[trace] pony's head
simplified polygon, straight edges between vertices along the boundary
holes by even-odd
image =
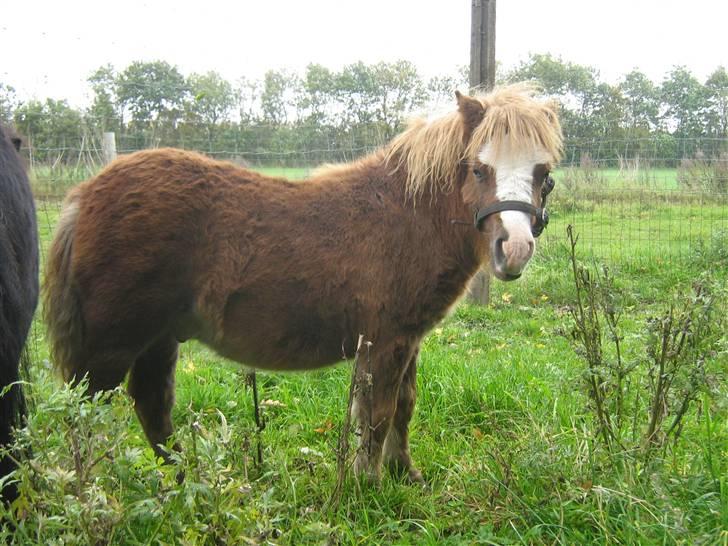
[[[431,195],[458,190],[466,209],[473,215],[472,228],[479,230],[488,241],[492,272],[501,280],[513,280],[520,276],[534,251],[535,239],[542,231],[548,218],[543,207],[545,197],[554,185],[548,173],[561,158],[562,136],[554,102],[536,99],[534,87],[518,84],[498,89],[486,95],[469,97],[456,92],[458,111],[433,121],[418,120],[392,143],[389,158],[397,156],[399,166],[407,169],[407,194],[416,199],[427,191]]]
[[[549,173],[561,157],[562,137],[554,103],[534,99],[532,88],[521,86],[511,86],[481,97],[468,97],[457,93],[458,111],[462,120],[466,143],[463,159],[467,167],[466,176],[462,187],[463,199],[475,209],[474,226],[489,236],[491,266],[494,273],[500,280],[512,280],[519,277],[533,253],[536,237],[540,234],[548,220],[543,202],[554,185]]]

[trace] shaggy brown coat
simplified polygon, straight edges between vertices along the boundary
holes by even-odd
[[[129,387],[144,429],[153,445],[166,442],[172,432],[171,413],[178,342],[197,338],[227,357],[251,366],[274,370],[303,370],[331,364],[353,354],[359,333],[371,341],[374,396],[370,422],[362,423],[368,451],[359,453],[356,470],[379,477],[381,457],[414,480],[422,479],[409,458],[407,427],[414,408],[416,360],[420,339],[446,314],[487,257],[489,237],[498,227],[497,215],[487,221],[484,232],[452,222],[472,219],[473,210],[495,200],[493,187],[474,180],[466,163],[478,157],[471,136],[480,132],[489,139],[509,139],[521,146],[543,146],[558,160],[560,132],[552,105],[535,100],[527,89],[509,88],[478,99],[458,96],[459,112],[432,123],[417,123],[387,147],[352,164],[324,168],[307,181],[295,183],[266,176],[190,152],[171,149],[142,151],[118,160],[69,195],[50,254],[45,283],[45,313],[55,362],[69,381],[88,375],[91,391],[116,387],[130,372]]]

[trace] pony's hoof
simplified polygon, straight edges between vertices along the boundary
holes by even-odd
[[[381,483],[381,470],[372,467],[368,460],[362,457],[357,457],[354,466],[354,470],[355,476],[362,482],[374,486],[379,486]]]
[[[418,469],[414,468],[410,468],[407,473],[406,477],[406,481],[413,485],[418,485],[424,487],[428,486],[422,474]]]
[[[411,461],[404,462],[400,460],[392,460],[388,462],[388,469],[393,476],[408,484],[425,486],[426,483],[421,472],[411,464]]]

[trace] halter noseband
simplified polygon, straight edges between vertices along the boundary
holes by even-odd
[[[529,203],[521,201],[513,200],[500,201],[492,204],[482,209],[476,210],[474,218],[474,224],[477,230],[481,230],[482,224],[489,215],[509,210],[524,212],[535,217],[535,222],[532,226],[532,236],[539,237],[548,224],[549,220],[549,216],[545,206],[547,196],[554,188],[555,182],[551,176],[547,176],[543,183],[541,194],[541,208],[538,208]]]

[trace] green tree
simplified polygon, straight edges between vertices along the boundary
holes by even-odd
[[[282,125],[288,123],[289,109],[293,107],[295,102],[293,96],[296,90],[298,82],[297,76],[285,70],[270,70],[265,72],[260,100],[264,121],[274,126]]]
[[[679,137],[700,137],[705,131],[705,116],[707,108],[707,95],[704,87],[686,67],[678,66],[673,69],[662,82],[661,89],[662,101],[666,108],[665,116],[670,129],[674,129],[674,134]]]
[[[566,137],[578,140],[594,138],[595,123],[584,124],[584,120],[595,107],[599,95],[604,96],[604,90],[598,91],[598,72],[595,68],[564,61],[549,54],[533,54],[505,76],[507,82],[529,81],[536,82],[546,94],[559,97],[561,105],[561,121]]]
[[[260,115],[259,103],[261,94],[261,86],[260,81],[241,77],[238,81],[234,90],[235,102],[235,106],[237,109],[241,124],[245,125],[255,123],[259,121]]]
[[[18,104],[15,89],[11,86],[4,84],[0,82],[0,120],[7,123],[12,119],[14,110],[17,108]]]
[[[199,124],[204,128],[208,142],[208,147],[211,147],[219,124],[228,120],[231,111],[235,104],[235,96],[231,84],[216,72],[212,71],[203,74],[191,74],[186,82],[191,93],[186,105],[187,118],[194,123]]]
[[[341,105],[340,124],[349,128],[357,124],[364,124],[373,122],[371,114],[373,97],[374,79],[373,71],[370,66],[361,62],[345,66],[336,76],[335,87],[336,100]]]
[[[398,131],[403,115],[424,105],[427,95],[425,86],[415,66],[409,61],[401,60],[393,63],[379,63],[374,66],[375,88],[375,103],[374,119],[382,125],[388,133],[384,136],[389,140]]]
[[[118,131],[123,123],[117,97],[117,79],[118,77],[114,68],[110,63],[100,67],[93,72],[87,80],[91,87],[93,94],[93,101],[91,106],[88,111],[88,116],[90,119],[90,125],[100,131]]]
[[[383,131],[382,138],[389,139],[397,131],[403,114],[413,110],[423,104],[427,96],[425,87],[414,65],[406,60],[392,63],[381,62],[372,66],[361,62],[345,66],[336,79],[336,94],[342,108],[342,123],[348,126],[372,124],[376,125]]]
[[[151,127],[153,132],[161,130],[165,124],[168,129],[174,127],[181,115],[185,100],[188,94],[188,88],[184,77],[177,68],[164,61],[143,62],[135,61],[119,74],[117,81],[117,92],[119,105],[122,109],[130,112],[133,122],[140,128]]]
[[[327,125],[333,122],[336,110],[336,75],[329,69],[319,64],[309,64],[306,68],[305,74],[301,83],[301,93],[299,97],[298,106],[302,121],[307,125]]]
[[[32,150],[34,158],[41,161],[49,160],[66,162],[76,159],[79,152],[84,132],[81,113],[68,105],[67,101],[61,100],[46,99],[45,103],[34,99],[22,105],[15,111],[14,120],[19,132],[27,138]]]
[[[625,126],[633,130],[641,130],[647,132],[656,128],[659,122],[660,97],[658,88],[654,84],[646,75],[638,70],[633,70],[624,77],[623,81],[618,85],[624,99]]]
[[[707,105],[707,132],[712,135],[717,137],[724,138],[728,137],[728,73],[724,67],[720,66],[709,76],[705,84],[705,88]]]
[[[507,74],[505,79],[509,82],[526,81],[535,81],[543,90],[547,94],[569,98],[572,103],[571,108],[577,112],[582,110],[586,97],[597,86],[598,78],[598,72],[595,68],[564,61],[549,54],[532,54],[529,58]]]
[[[584,116],[584,129],[580,132],[585,136],[596,138],[615,138],[620,136],[622,124],[624,118],[625,100],[619,88],[603,82],[597,84],[584,95],[584,102],[582,108],[582,112]]]

